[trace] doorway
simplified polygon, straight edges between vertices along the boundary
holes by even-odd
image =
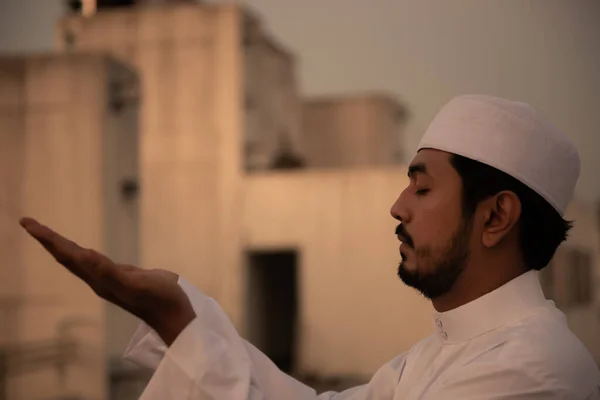
[[[247,300],[247,314],[248,340],[266,355],[283,371],[289,374],[294,372],[296,364],[296,333],[298,313],[298,299],[297,270],[298,255],[296,250],[277,250],[273,251],[248,251],[247,256],[248,265]]]

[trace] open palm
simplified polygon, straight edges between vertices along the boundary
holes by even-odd
[[[94,250],[83,248],[33,219],[25,218],[20,221],[22,227],[34,238],[63,266],[90,286],[97,295],[140,318],[155,330],[167,344],[171,344],[179,334],[195,317],[191,304],[185,293],[178,284],[178,275],[164,270],[147,270],[130,265],[118,264]]]

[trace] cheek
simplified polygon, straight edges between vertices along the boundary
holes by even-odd
[[[422,201],[422,205],[415,216],[413,240],[415,241],[415,246],[428,246],[433,249],[447,245],[448,240],[450,240],[456,231],[461,222],[462,212],[461,205],[454,199],[444,196],[437,196],[437,198],[427,199],[430,201]]]

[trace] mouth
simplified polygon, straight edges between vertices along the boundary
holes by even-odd
[[[412,241],[408,238],[400,233],[397,233],[396,236],[397,237],[399,242],[404,246],[412,247]]]
[[[403,257],[406,253],[411,252],[413,248],[411,244],[412,243],[406,242],[408,241],[403,241],[400,239],[399,239],[401,243],[400,242],[399,250],[402,256],[403,254]]]
[[[396,235],[398,240],[403,243],[408,243],[408,239],[404,236],[400,235],[402,234],[398,234]]]
[[[400,254],[402,262],[406,262],[407,261],[407,257],[402,251]]]
[[[406,243],[402,243],[399,248],[399,252],[401,257],[403,261],[406,261],[407,256],[406,255],[406,251],[407,253],[408,246]]]
[[[412,247],[412,242],[409,237],[408,237],[402,232],[402,228],[400,226],[396,229],[396,233],[395,231],[398,240],[402,243],[408,245],[406,246]]]

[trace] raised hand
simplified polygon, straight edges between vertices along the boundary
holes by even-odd
[[[118,264],[94,250],[83,248],[33,219],[24,217],[20,222],[21,226],[34,238],[63,266],[90,286],[97,295],[131,313],[144,321],[156,331],[167,345],[171,344],[179,334],[196,316],[187,296],[178,284],[178,275],[164,270],[148,270],[129,265]]]

